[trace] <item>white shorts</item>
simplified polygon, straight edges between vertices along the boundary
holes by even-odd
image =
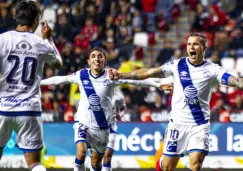
[[[82,142],[86,142],[88,147],[89,146],[92,145],[92,149],[101,154],[105,153],[106,147],[108,143],[109,137],[109,129],[103,130],[98,129],[90,128],[86,126],[81,123],[76,122],[73,127],[74,129],[74,141],[75,143]]]
[[[14,116],[16,117],[10,116],[4,116],[0,115],[0,148],[4,148],[11,136],[13,130],[14,131],[16,132],[16,143],[19,149],[23,150],[25,152],[31,152],[40,151],[43,147],[43,129],[41,116]]]
[[[205,153],[207,156],[209,149],[209,139],[210,127],[210,123],[208,123],[200,125],[185,125],[175,124],[171,121],[168,125],[166,130],[164,143],[163,154],[166,156],[171,156],[171,157],[180,155],[180,157],[184,155],[186,151],[189,153],[197,151],[200,152]]]
[[[114,151],[115,147],[117,132],[117,126],[116,122],[113,122],[110,127],[109,141],[107,145],[107,148],[113,151]]]

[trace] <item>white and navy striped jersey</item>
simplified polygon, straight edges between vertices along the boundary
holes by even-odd
[[[138,80],[117,80],[113,81],[109,79],[109,75],[106,69],[100,76],[96,77],[91,74],[90,69],[83,69],[71,75],[65,77],[63,76],[58,78],[63,79],[58,83],[63,82],[69,82],[78,84],[81,95],[77,112],[75,116],[75,120],[89,127],[103,129],[107,129],[110,125],[112,121],[112,117],[114,119],[113,105],[118,105],[118,102],[112,100],[121,100],[122,105],[124,100],[123,98],[116,99],[112,97],[116,94],[116,85],[120,84],[131,83],[131,82],[136,85],[153,86],[159,86],[159,84],[149,80],[146,80],[149,82]],[[43,85],[48,84],[52,81],[55,77],[41,81]]]
[[[196,66],[190,63],[187,57],[181,59],[172,61],[160,66],[166,77],[173,76],[174,82],[174,91],[172,99],[172,109],[170,113],[170,119],[174,122],[179,124],[194,125],[199,125],[208,122],[210,115],[210,110],[209,103],[211,95],[211,88],[213,84],[217,79],[221,83],[227,85],[228,83],[228,78],[231,76],[223,68],[218,65],[208,61],[205,61],[201,64]]]
[[[44,40],[33,33],[27,32],[10,31],[0,35],[0,102],[0,115],[13,116],[23,116],[28,115],[39,116],[41,113],[41,103],[40,98],[41,94],[40,89],[40,83],[42,76],[42,72],[45,61],[51,64],[56,63],[56,53],[55,48],[47,41],[49,40]]]

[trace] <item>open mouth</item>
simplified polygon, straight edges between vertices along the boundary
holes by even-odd
[[[195,58],[196,56],[196,52],[195,51],[191,51],[190,54],[191,57]]]

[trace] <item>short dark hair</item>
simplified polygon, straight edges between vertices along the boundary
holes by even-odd
[[[94,51],[100,51],[105,57],[106,59],[106,52],[103,48],[97,47],[95,47],[91,50],[90,51],[88,58],[89,58],[90,54]]]
[[[16,21],[17,25],[21,25],[21,26],[25,25],[30,26],[34,23],[35,19],[40,17],[41,16],[41,12],[39,4],[37,2],[31,1],[21,0],[23,1],[18,2],[16,6]]]
[[[207,39],[207,37],[202,33],[198,32],[195,32],[191,33],[189,37],[192,37],[197,36],[201,38],[201,41],[204,47],[206,47],[208,42]]]

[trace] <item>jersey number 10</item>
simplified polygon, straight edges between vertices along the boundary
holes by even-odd
[[[32,85],[34,82],[36,71],[37,64],[37,60],[35,58],[31,57],[25,57],[24,60],[24,64],[23,64],[21,80],[24,85]],[[7,59],[9,62],[13,63],[13,66],[6,79],[7,83],[12,84],[18,84],[18,80],[14,79],[15,76],[17,71],[19,68],[20,63],[20,59],[18,56],[14,55],[9,55]]]

